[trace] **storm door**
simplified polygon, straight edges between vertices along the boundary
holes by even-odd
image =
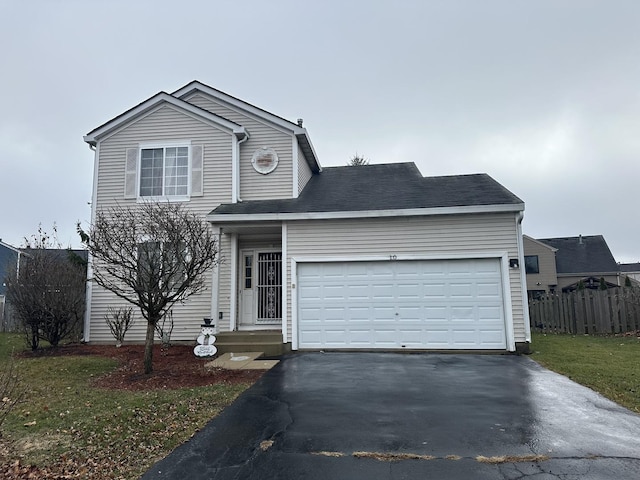
[[[280,324],[282,319],[282,253],[248,250],[243,250],[240,257],[240,326],[247,328],[258,325]]]
[[[280,323],[282,319],[282,252],[263,252],[258,254],[257,259],[256,294],[257,298],[257,323],[261,324]]]

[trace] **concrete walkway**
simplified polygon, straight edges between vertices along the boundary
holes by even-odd
[[[313,353],[293,355],[284,359],[190,440],[153,467],[142,479],[401,479],[405,478],[474,479],[634,479],[640,478],[640,417],[562,376],[552,373],[526,357],[506,356],[364,353]]]

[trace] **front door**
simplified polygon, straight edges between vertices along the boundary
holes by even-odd
[[[246,328],[261,325],[270,325],[281,324],[282,316],[282,252],[252,251],[242,251],[241,257],[240,288],[240,326]]]

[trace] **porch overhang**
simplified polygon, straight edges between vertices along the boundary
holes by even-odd
[[[276,221],[270,222],[239,222],[235,223],[215,222],[211,222],[213,227],[219,229],[221,234],[228,234],[233,233],[241,235],[281,235],[282,231],[282,222]]]

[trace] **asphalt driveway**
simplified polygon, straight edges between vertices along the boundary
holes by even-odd
[[[146,473],[142,479],[409,479],[418,478],[457,479],[618,479],[640,479],[640,417],[586,388],[539,366],[529,358],[516,356],[362,353],[306,353],[288,356],[218,416],[193,437]],[[498,457],[486,464],[480,457]]]

